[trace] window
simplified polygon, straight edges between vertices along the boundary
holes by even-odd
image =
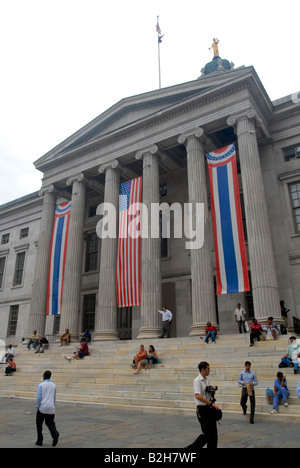
[[[27,227],[28,228],[24,228],[20,230],[20,239],[27,238],[29,234],[29,228]]]
[[[7,336],[15,336],[16,334],[18,320],[19,310],[19,305],[14,305],[10,307],[10,312],[9,319]]]
[[[95,325],[95,320],[96,298],[96,294],[89,294],[91,295],[86,295],[84,296],[83,309],[83,330],[89,329],[87,330],[91,331],[94,331]]]
[[[99,241],[98,237],[96,233],[92,233],[87,235],[86,250],[85,272],[95,271],[97,270],[98,262],[98,249]]]
[[[294,146],[283,149],[284,154],[286,162],[291,160],[300,158],[300,145],[295,145],[297,146]]]
[[[25,252],[17,253],[16,266],[14,279],[13,286],[18,286],[22,285],[23,280],[23,276],[25,261]]]
[[[299,182],[290,184],[290,192],[292,204],[293,214],[296,229],[297,233],[300,233],[300,180]]]
[[[6,257],[1,257],[0,260],[0,290],[2,289],[3,285],[4,273],[5,263]]]
[[[1,238],[1,244],[3,245],[8,243],[9,241],[10,235],[9,233],[7,234],[3,234]]]
[[[163,184],[162,186],[161,184],[159,191],[160,189],[160,197],[164,197],[167,196],[168,191],[167,186],[167,184]]]

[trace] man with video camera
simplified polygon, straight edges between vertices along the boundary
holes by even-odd
[[[191,445],[186,448],[191,449],[196,449],[203,448],[206,444],[208,449],[213,449],[217,448],[218,442],[217,422],[222,418],[222,412],[215,403],[215,393],[218,389],[218,387],[212,387],[207,379],[210,373],[210,365],[206,362],[200,362],[199,367],[199,376],[194,381],[194,395],[197,408],[197,416],[203,432]]]

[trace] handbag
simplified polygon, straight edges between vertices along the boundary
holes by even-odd
[[[212,409],[214,413],[214,417],[216,421],[217,422],[221,420],[222,420],[223,416],[222,410],[218,409],[214,408],[216,407],[211,407],[211,409]]]

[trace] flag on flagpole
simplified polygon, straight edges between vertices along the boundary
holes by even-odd
[[[156,28],[156,33],[157,31],[158,35],[161,35],[161,29],[159,23],[159,18],[158,16]]]
[[[238,177],[235,145],[233,144],[212,152],[207,155],[211,199],[211,205],[213,222],[215,246],[217,277],[217,294],[225,294],[249,291],[250,289],[245,242]]]
[[[121,308],[141,305],[141,236],[137,234],[136,226],[134,222],[134,215],[130,214],[130,208],[135,204],[141,204],[142,198],[142,176],[133,180],[121,184],[120,208],[119,227],[119,238],[117,264],[116,286],[117,292],[117,307]]]
[[[159,77],[159,89],[161,89],[161,71],[160,54],[160,45],[162,42],[162,38],[165,36],[161,34],[161,29],[159,23],[159,16],[157,16],[156,33],[157,31],[158,37],[158,59]]]
[[[71,207],[71,202],[67,202],[56,207],[51,243],[48,276],[47,304],[46,315],[57,315],[61,313],[65,267],[68,238]]]

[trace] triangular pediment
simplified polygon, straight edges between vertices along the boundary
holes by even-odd
[[[191,82],[149,92],[123,99],[110,108],[46,154],[35,162],[35,167],[43,172],[49,165],[53,165],[57,161],[61,161],[65,155],[78,149],[86,148],[103,138],[108,138],[130,128],[141,124],[169,112],[172,109],[187,104],[204,96],[208,96],[216,90],[228,85],[228,82],[234,82],[239,80],[244,75],[254,70],[252,67],[234,70],[220,75],[204,77]]]

